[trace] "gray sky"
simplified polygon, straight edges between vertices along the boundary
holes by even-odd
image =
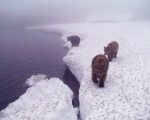
[[[121,15],[125,14],[127,16],[132,16],[132,18],[137,19],[149,19],[150,17],[150,7],[149,9],[150,4],[150,0],[0,0],[0,16],[4,15],[7,16],[7,15],[22,16],[28,18],[30,18],[46,20],[58,21],[71,19],[75,20],[82,19],[85,17],[89,15],[95,14],[104,15]]]

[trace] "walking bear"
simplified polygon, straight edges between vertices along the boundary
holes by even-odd
[[[117,42],[115,41],[111,41],[113,42],[109,43],[107,47],[104,47],[104,55],[107,55],[110,62],[111,60],[112,62],[112,58],[116,58],[117,57],[118,49],[119,46]]]
[[[71,42],[72,46],[79,46],[80,41],[80,37],[75,35],[67,37],[67,40]]]
[[[108,66],[109,68],[109,62],[105,55],[100,54],[100,55],[95,56],[92,61],[92,80],[94,83],[98,83],[99,88],[100,87],[104,87],[104,83],[107,76]]]

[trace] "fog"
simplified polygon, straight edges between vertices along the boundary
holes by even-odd
[[[10,20],[15,21],[22,21],[22,23],[32,23],[37,24],[44,23],[42,24],[53,23],[72,22],[76,22],[83,21],[90,17],[88,16],[94,16],[92,15],[100,16],[101,19],[106,20],[111,19],[132,20],[149,20],[150,18],[150,10],[149,5],[150,7],[150,1],[148,0],[0,0],[0,20],[5,22]]]

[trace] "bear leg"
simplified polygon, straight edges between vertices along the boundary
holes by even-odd
[[[117,52],[114,53],[114,58],[118,57],[117,56]]]
[[[96,74],[92,72],[92,80],[94,83],[98,83]]]
[[[104,87],[104,80],[100,80],[98,86],[102,88]]]
[[[112,60],[112,55],[108,55],[108,59],[110,63]]]
[[[103,88],[104,86],[104,84],[107,74],[104,74],[99,84],[99,87]]]

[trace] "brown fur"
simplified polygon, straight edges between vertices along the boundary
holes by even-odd
[[[98,83],[99,88],[100,87],[104,87],[104,83],[107,76],[108,66],[109,68],[109,62],[107,58],[106,59],[105,55],[100,55],[102,54],[95,56],[92,61],[92,80],[94,83]]]
[[[80,37],[76,35],[72,35],[72,36],[67,37],[67,40],[71,42],[72,46],[79,46],[80,42]]]
[[[104,47],[104,55],[107,55],[110,62],[111,60],[112,62],[112,58],[116,58],[117,57],[118,49],[119,46],[117,42],[115,41],[111,41],[113,42],[109,43],[107,47]]]

